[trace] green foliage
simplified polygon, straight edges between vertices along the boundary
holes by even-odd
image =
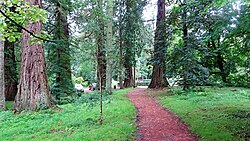
[[[63,140],[67,141],[78,140],[133,140],[132,134],[136,131],[136,127],[132,125],[135,123],[134,117],[136,112],[133,106],[128,99],[124,96],[130,89],[123,90],[115,91],[114,95],[112,95],[112,101],[104,103],[104,117],[103,124],[100,126],[98,121],[99,115],[99,106],[97,105],[89,106],[84,103],[78,103],[62,105],[56,108],[45,110],[39,112],[29,113],[14,114],[10,111],[6,111],[0,112],[0,136],[1,140],[8,141],[38,140],[36,141],[45,140]]]
[[[5,101],[5,106],[7,110],[11,110],[13,106],[13,101]]]
[[[173,112],[178,114],[182,120],[189,124],[191,131],[199,136],[202,141],[220,140],[222,141],[231,140],[229,141],[249,140],[250,138],[249,126],[250,120],[249,116],[250,110],[250,89],[239,88],[231,87],[220,88],[216,87],[202,87],[192,91],[186,92],[182,91],[178,88],[174,89],[173,93],[165,92],[165,96],[160,100],[162,104]]]
[[[34,6],[31,7],[29,3],[28,2],[24,3],[22,1],[16,0],[7,0],[3,2],[0,10],[8,17],[6,17],[2,14],[0,14],[0,31],[4,36],[7,39],[11,42],[13,42],[17,39],[21,37],[20,28],[14,23],[7,18],[9,18],[11,19],[21,26],[25,27],[27,26],[29,22],[36,22],[38,21],[47,22],[46,13],[46,11],[39,8],[40,7]],[[3,40],[5,39],[0,39]]]
[[[72,58],[71,54],[72,54],[70,46],[71,41],[70,38],[70,30],[68,24],[68,19],[69,13],[72,9],[70,0],[51,0],[50,2],[49,0],[50,7],[48,16],[49,15],[53,15],[49,22],[50,24],[45,26],[50,30],[52,30],[51,35],[52,33],[52,37],[56,42],[46,44],[46,50],[47,54],[46,57],[48,64],[48,72],[49,80],[51,87],[51,92],[57,102],[61,103],[61,104],[71,100],[76,94],[74,94],[74,88],[72,83],[71,72],[71,62]],[[53,25],[52,27],[50,26]]]
[[[227,3],[226,1],[186,1],[186,5],[175,5],[168,15],[169,16],[166,22],[169,35],[167,41],[170,43],[166,46],[168,47],[167,62],[168,77],[180,78],[180,84],[189,85],[191,86],[216,84],[220,83],[220,85],[229,84],[235,86],[240,86],[244,87],[249,85],[249,83],[239,76],[245,76],[245,80],[249,78],[249,70],[248,72],[249,64],[249,49],[247,49],[249,45],[249,30],[248,26],[249,18],[247,13],[249,13],[249,3],[245,2],[237,2],[231,1]],[[185,28],[188,32],[184,35]]]
[[[75,104],[83,104],[90,107],[90,108],[95,106],[99,105],[100,101],[100,93],[97,91],[94,92],[89,94],[82,94],[80,98],[75,101]],[[103,103],[107,103],[107,104],[112,102],[113,98],[114,97],[109,94],[107,94],[109,93],[105,91],[101,94],[103,95]]]
[[[250,78],[250,75],[246,73],[247,74],[232,74],[228,76],[228,82],[229,82],[228,84],[235,87],[248,87],[249,89],[250,85],[250,80],[249,82]]]

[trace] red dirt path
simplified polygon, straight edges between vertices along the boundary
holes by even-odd
[[[137,141],[196,141],[198,140],[194,135],[190,133],[187,126],[182,122],[180,120],[178,117],[168,111],[157,103],[156,100],[149,95],[144,91],[147,89],[142,89],[138,88],[131,91],[128,93],[128,97],[132,102],[135,106],[137,110],[137,121],[138,131],[139,135],[137,137]]]

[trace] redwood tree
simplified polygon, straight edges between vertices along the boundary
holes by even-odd
[[[153,66],[153,70],[151,82],[149,86],[149,88],[162,88],[168,86],[168,82],[167,82],[165,74],[166,74],[166,67],[165,63],[166,57],[165,58],[166,52],[166,36],[165,13],[165,0],[158,0],[157,4],[158,8],[157,17],[156,27],[154,43],[154,51]]]
[[[30,33],[26,32],[27,31],[22,31],[22,40],[21,57],[20,76],[18,88],[18,92],[15,99],[14,104],[14,108],[16,111],[27,110],[37,110],[43,108],[47,108],[51,106],[52,105],[48,82],[47,78],[45,65],[44,48],[42,44],[41,44],[36,40],[32,42],[31,43],[31,38]],[[27,27],[26,28],[34,34],[39,34],[42,28],[42,23],[43,22],[39,21],[37,22],[29,23]],[[41,8],[41,4],[42,4],[41,0],[24,0],[24,2],[29,2],[31,7],[32,6],[36,5]]]
[[[125,4],[126,6],[125,21],[124,44],[122,44],[126,47],[124,47],[125,51],[124,60],[125,75],[124,82],[124,88],[131,87],[134,85],[133,74],[133,63],[134,57],[133,53],[134,47],[133,41],[135,37],[135,27],[134,29],[135,21],[135,17],[136,1],[134,0],[126,0]]]

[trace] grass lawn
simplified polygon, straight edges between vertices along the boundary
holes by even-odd
[[[173,92],[162,91],[158,93],[160,99],[160,103],[166,107],[171,111],[175,113],[181,117],[183,121],[189,124],[191,131],[199,136],[202,141],[245,141],[243,140],[250,141],[250,89],[238,88],[227,87],[223,88],[213,87],[201,87],[199,92],[189,92],[185,93],[178,88],[174,88]]]
[[[135,120],[134,118],[136,113],[135,109],[128,99],[124,96],[130,89],[121,90],[115,91],[113,95],[106,97],[104,103],[103,116],[103,126],[99,125],[99,104],[95,104],[79,103],[68,104],[60,106],[61,109],[53,109],[43,110],[39,112],[31,113],[27,113],[15,114],[11,111],[4,111],[0,112],[0,137],[1,141],[26,141],[30,140],[41,141],[56,141],[60,140],[69,141],[96,141],[100,140],[111,141],[117,140],[122,141],[129,140],[133,140],[133,134],[136,130],[136,127],[134,126]]]

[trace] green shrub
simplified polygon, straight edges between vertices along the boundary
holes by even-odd
[[[229,86],[242,87],[249,87],[250,89],[250,80],[249,82],[250,78],[250,75],[246,73],[247,74],[230,74],[227,78]]]

